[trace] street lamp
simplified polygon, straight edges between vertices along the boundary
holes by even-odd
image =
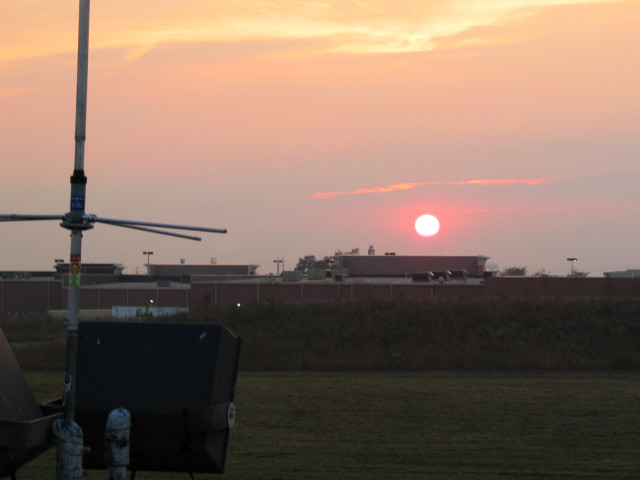
[[[574,277],[574,265],[577,260],[577,258],[569,257],[571,258],[567,258],[567,261],[571,262],[571,277]]]
[[[154,252],[152,251],[145,251],[144,250],[143,255],[147,255],[147,275],[150,275],[150,255],[153,255]]]
[[[283,270],[284,272],[284,259],[283,257],[279,257],[276,259],[272,261],[277,264],[277,275],[281,274],[280,273],[280,264],[282,264],[283,266]]]

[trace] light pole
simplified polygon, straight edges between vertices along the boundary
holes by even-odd
[[[279,257],[276,259],[272,261],[277,264],[277,275],[281,274],[280,273],[280,264],[282,264],[283,268],[283,272],[284,270],[284,259],[283,257]]]
[[[144,250],[143,255],[147,255],[147,275],[150,276],[150,255],[153,255],[154,252],[152,251],[145,251]]]
[[[571,257],[566,259],[568,260],[566,261],[571,262],[571,277],[574,277],[574,265],[577,260],[577,258]]]

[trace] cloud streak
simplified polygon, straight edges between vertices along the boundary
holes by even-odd
[[[518,184],[535,185],[551,183],[560,180],[556,177],[541,177],[529,179],[524,178],[508,179],[485,179],[461,181],[437,182],[428,182],[429,185],[503,185]]]
[[[125,60],[135,60],[158,45],[167,42],[187,43],[286,40],[318,40],[322,45],[321,52],[358,54],[426,52],[436,49],[495,44],[517,41],[517,36],[497,34],[494,30],[482,33],[476,28],[499,26],[536,14],[540,9],[559,6],[601,3],[614,3],[619,0],[489,0],[480,3],[467,0],[452,0],[445,2],[355,2],[305,0],[293,3],[286,0],[275,0],[267,2],[186,2],[177,9],[174,2],[161,0],[143,2],[137,6],[125,5],[129,15],[121,16],[124,2],[119,0],[120,8],[113,7],[102,9],[92,31],[92,48],[125,48]],[[73,36],[44,44],[42,37],[33,39],[20,34],[21,23],[38,21],[47,24],[60,24],[59,12],[43,9],[38,19],[14,17],[11,24],[4,25],[7,31],[0,43],[0,59],[13,60],[75,51]],[[148,11],[151,3],[155,14],[148,15]],[[475,31],[471,38],[463,34]]]
[[[540,177],[538,178],[491,179],[479,179],[459,181],[443,181],[421,182],[409,182],[369,188],[362,188],[354,190],[341,192],[332,191],[330,192],[317,192],[307,198],[314,199],[326,199],[337,196],[384,193],[412,189],[432,185],[448,185],[457,186],[480,185],[512,185],[516,184],[533,185],[538,185],[551,183],[561,180],[557,177]]]
[[[373,193],[387,193],[400,190],[407,190],[419,187],[425,185],[425,183],[420,182],[416,183],[410,183],[394,184],[382,187],[364,188],[343,192],[318,192],[313,194],[310,198],[315,199],[326,199],[334,196],[366,194]]]
[[[35,88],[21,87],[18,87],[10,89],[4,90],[0,90],[0,101],[2,101],[14,97],[20,96],[35,90]]]
[[[98,44],[124,47],[133,49],[127,55],[127,59],[136,59],[162,42],[227,42],[260,40],[295,41],[314,39],[316,47],[307,53],[335,53],[358,54],[427,52],[440,48],[449,48],[507,43],[520,40],[518,35],[497,33],[491,29],[481,34],[477,27],[502,26],[506,23],[533,15],[540,9],[562,5],[594,3],[594,0],[495,0],[477,3],[466,0],[451,0],[440,6],[435,6],[429,2],[408,2],[400,5],[396,2],[358,2],[354,5],[336,0],[320,2],[308,0],[296,3],[294,7],[287,0],[276,0],[267,3],[259,2],[229,6],[222,10],[218,8],[197,17],[178,18],[169,28],[153,24],[131,25],[129,30],[124,30],[99,37]],[[467,38],[464,33],[475,31],[473,37]],[[598,0],[605,3],[617,0]]]

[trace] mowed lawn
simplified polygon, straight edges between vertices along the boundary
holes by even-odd
[[[195,474],[195,478],[258,479],[386,479],[640,479],[640,372],[574,372],[509,373],[447,372],[240,372],[236,396],[238,417],[230,438],[226,469],[224,475]],[[58,396],[62,386],[62,374],[44,372],[27,372],[27,378],[40,402]],[[55,478],[55,448],[18,471],[18,479]],[[189,478],[188,474],[137,472],[137,479],[158,479]],[[89,471],[88,479],[106,478],[105,471]]]

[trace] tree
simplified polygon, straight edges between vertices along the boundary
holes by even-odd
[[[326,269],[330,267],[330,257],[326,256],[319,260],[313,255],[309,255],[299,258],[298,262],[294,270],[304,273],[308,273],[313,270],[319,270]]]
[[[504,269],[500,272],[500,276],[526,276],[527,274],[527,267],[525,266],[519,266],[517,267],[509,267]]]
[[[315,255],[307,255],[299,259],[294,270],[305,273],[308,272],[317,261]]]
[[[568,277],[581,278],[587,277],[590,273],[591,272],[586,272],[575,270],[574,270],[572,274],[570,273],[567,275]]]

